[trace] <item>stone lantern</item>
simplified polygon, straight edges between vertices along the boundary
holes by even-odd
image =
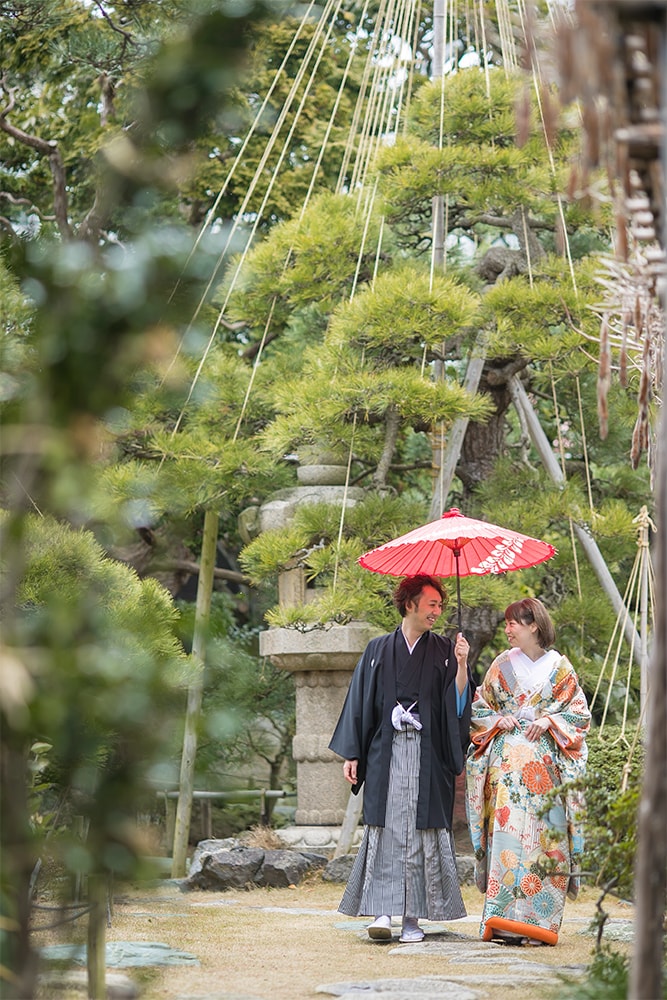
[[[279,831],[281,838],[293,847],[323,848],[335,846],[348,804],[350,787],[343,777],[340,760],[327,748],[345,698],[353,669],[369,640],[378,632],[366,623],[357,621],[303,632],[292,628],[270,628],[259,635],[260,654],[269,658],[273,664],[294,674],[296,691],[296,731],[293,741],[293,754],[297,767],[297,806],[294,827]],[[287,527],[300,504],[324,503],[352,506],[365,496],[363,488],[345,488],[346,467],[337,456],[321,454],[297,469],[298,486],[279,491],[259,509],[258,531]],[[279,601],[284,606],[303,604],[308,598],[304,570],[295,566],[279,576]]]

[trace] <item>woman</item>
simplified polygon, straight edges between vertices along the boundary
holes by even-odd
[[[570,660],[551,648],[555,638],[554,626],[544,605],[532,597],[511,604],[505,611],[505,629],[510,647],[494,660],[474,698],[466,775],[468,820],[476,861],[476,883],[485,896],[480,932],[482,939],[516,943],[557,944],[566,895],[575,898],[578,890],[577,859],[583,847],[580,826],[581,801],[577,793],[565,789],[555,797],[553,789],[584,774],[587,752],[585,740],[590,724],[590,711]]]
[[[455,776],[463,770],[469,735],[470,706],[475,689],[467,665],[469,644],[461,632],[454,642],[431,631],[442,610],[445,595],[440,581],[420,574],[401,581],[393,598],[403,621],[394,632],[371,640],[355,669],[330,748],[344,760],[343,774],[356,794],[364,783],[364,835],[339,909],[343,914],[375,916],[367,931],[373,941],[392,939],[392,916],[402,917],[401,942],[416,942],[425,938],[418,919],[453,920],[465,916],[455,863],[452,823]]]

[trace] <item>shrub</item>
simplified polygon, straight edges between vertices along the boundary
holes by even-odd
[[[640,793],[643,756],[643,747],[639,741],[633,751],[618,730],[605,729],[604,733],[592,732],[588,740],[589,754],[586,776],[582,786],[586,797],[585,842],[582,867],[596,886],[605,887],[624,898],[632,898],[637,837],[636,819]],[[624,774],[627,778],[623,788]]]

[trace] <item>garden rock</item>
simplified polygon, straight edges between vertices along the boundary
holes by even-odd
[[[475,885],[475,860],[473,856],[467,855],[461,855],[456,857],[456,868],[460,885]]]
[[[260,886],[267,886],[277,888],[283,888],[299,884],[307,872],[311,870],[324,867],[327,861],[326,857],[287,850],[267,850],[264,857],[264,861],[259,872],[255,878],[255,883]]]
[[[242,846],[236,841],[207,840],[200,843],[195,850],[188,877],[181,885],[183,890],[198,889],[218,891],[256,886],[283,888],[300,883],[307,872],[323,868],[328,861],[325,856],[310,852],[303,852],[286,849],[268,850]]]
[[[342,883],[346,883],[349,879],[356,854],[346,854],[330,860],[322,874],[323,881]]]
[[[107,941],[105,945],[105,963],[107,967],[124,968],[164,965],[199,965],[199,959],[193,954],[175,949],[162,942]],[[47,962],[71,962],[81,966],[87,964],[87,950],[86,945],[70,944],[50,945],[40,948],[40,957]]]
[[[190,864],[189,871],[190,876],[200,871],[202,866],[202,856],[209,855],[225,850],[231,850],[241,846],[240,840],[233,838],[226,838],[224,839],[208,839],[199,842],[196,847]]]
[[[265,851],[255,848],[235,847],[231,849],[214,850],[210,853],[201,852],[197,860],[197,867],[193,865],[186,883],[187,888],[215,890],[234,888],[242,888],[255,883],[255,879],[264,861]]]

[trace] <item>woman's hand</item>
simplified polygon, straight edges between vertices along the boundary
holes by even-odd
[[[346,780],[353,785],[357,783],[357,776],[358,760],[345,760],[343,766],[343,773]]]
[[[505,731],[520,727],[518,720],[513,715],[505,715],[500,717],[497,723],[497,728]]]
[[[529,741],[533,742],[538,740],[551,726],[551,720],[547,715],[530,723],[526,728],[524,734]]]

